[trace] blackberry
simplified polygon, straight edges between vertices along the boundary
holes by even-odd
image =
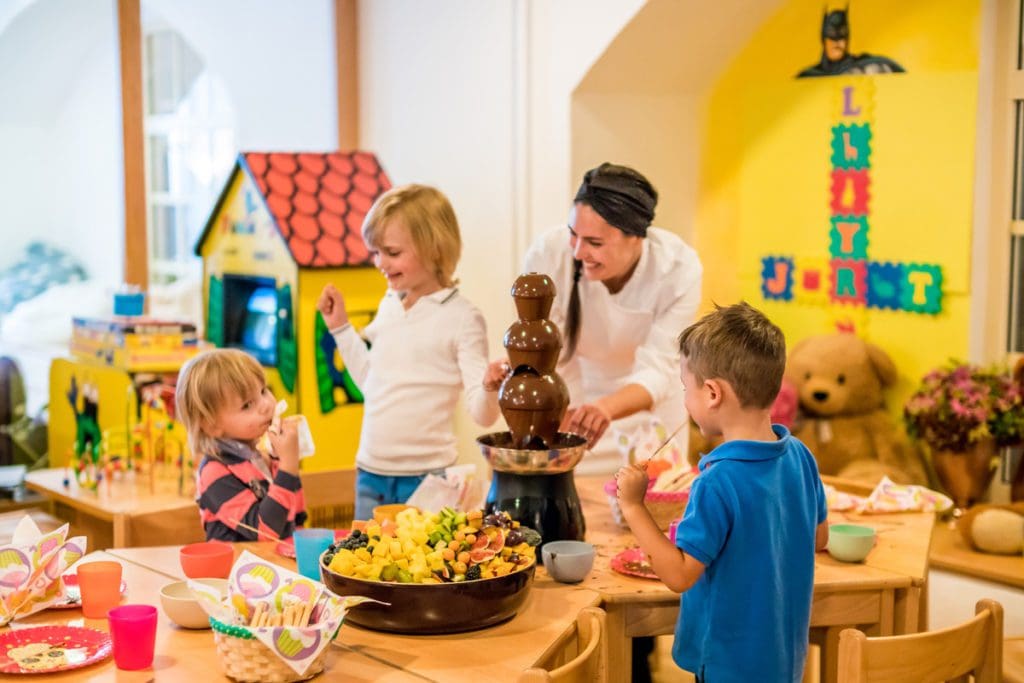
[[[481,569],[479,565],[474,565],[469,567],[465,575],[466,580],[476,580],[481,578]]]

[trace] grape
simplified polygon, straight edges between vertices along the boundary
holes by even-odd
[[[515,528],[509,532],[505,540],[505,545],[510,546],[516,546],[525,541],[525,536],[523,532],[520,528]]]

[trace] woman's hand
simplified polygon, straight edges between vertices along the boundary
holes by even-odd
[[[649,478],[643,465],[637,463],[622,467],[615,475],[617,486],[617,498],[623,508],[634,505],[642,505],[648,488]]]
[[[324,287],[320,296],[317,302],[317,307],[323,318],[328,330],[333,330],[343,326],[349,322],[344,299],[341,293],[337,290],[333,284],[329,284]]]
[[[291,474],[298,475],[299,447],[297,424],[295,420],[283,419],[279,427],[273,427],[267,432],[274,454],[279,460],[280,469]]]
[[[598,442],[609,426],[612,418],[609,412],[597,403],[582,404],[577,408],[567,411],[560,427],[560,431],[578,434],[587,439],[591,448]]]
[[[507,360],[503,359],[491,362],[488,366],[482,383],[486,391],[497,391],[506,377],[511,373],[511,369]]]

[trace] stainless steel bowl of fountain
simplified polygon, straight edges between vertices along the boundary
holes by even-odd
[[[555,442],[550,448],[523,449],[514,447],[514,441],[509,431],[486,434],[477,438],[477,442],[480,447],[484,457],[495,471],[519,474],[555,474],[570,471],[579,463],[587,449],[587,440],[577,434],[558,432]]]

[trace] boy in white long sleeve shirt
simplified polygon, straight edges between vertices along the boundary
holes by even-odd
[[[498,418],[497,390],[504,375],[499,363],[488,365],[486,325],[480,310],[458,293],[453,275],[462,248],[457,221],[451,205],[440,191],[420,184],[391,189],[377,200],[364,221],[363,234],[376,264],[390,285],[375,318],[360,336],[349,323],[342,296],[333,285],[326,285],[317,305],[336,342],[345,366],[364,395],[364,415],[357,458],[356,519],[369,519],[373,506],[406,501],[427,473],[452,465],[458,456],[452,422],[460,391],[465,387],[467,408],[476,423],[487,427]]]

